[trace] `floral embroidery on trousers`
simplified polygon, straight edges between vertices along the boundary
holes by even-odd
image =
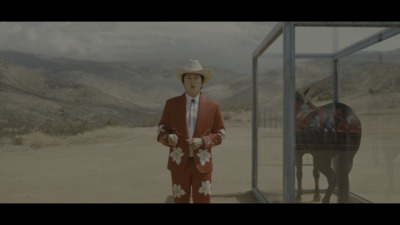
[[[174,184],[173,187],[173,194],[175,198],[177,197],[179,198],[184,195],[186,194],[184,190],[182,188],[181,190],[181,185]]]
[[[199,193],[203,193],[205,197],[207,194],[211,195],[211,185],[210,181],[206,180],[208,181],[202,182],[202,186],[200,187],[198,191]]]
[[[211,172],[203,173],[199,172],[196,166],[195,162],[193,158],[189,158],[188,162],[187,167],[180,171],[171,171],[172,186],[173,192],[173,199],[174,203],[190,203],[191,198],[194,203],[211,203],[211,188],[212,174]]]

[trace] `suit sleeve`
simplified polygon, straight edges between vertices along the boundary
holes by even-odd
[[[219,105],[217,105],[217,109],[216,109],[214,117],[214,121],[212,125],[211,133],[208,135],[201,137],[203,139],[204,143],[204,148],[206,149],[210,149],[210,148],[221,144],[223,139],[225,138],[225,129],[222,118]]]
[[[169,106],[168,101],[167,101],[164,107],[161,119],[159,123],[158,122],[157,141],[166,146],[170,146],[168,144],[168,136],[171,132],[170,123],[170,119]]]

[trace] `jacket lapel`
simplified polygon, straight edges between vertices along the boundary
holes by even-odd
[[[184,131],[185,139],[185,140],[188,139],[189,135],[188,134],[187,124],[186,111],[186,96],[184,92],[179,99],[179,103],[178,105],[182,107],[179,107],[179,113],[178,118],[184,118],[184,120],[181,124],[181,130]]]
[[[199,130],[201,130],[201,121],[203,121],[205,120],[206,112],[204,99],[201,93],[200,95],[198,109],[198,113],[196,122],[196,126],[194,132],[193,137],[198,137],[199,133],[198,135]]]

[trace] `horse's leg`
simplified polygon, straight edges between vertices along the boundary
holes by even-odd
[[[319,171],[326,176],[328,183],[328,187],[326,192],[322,200],[322,203],[329,203],[330,199],[331,196],[336,185],[336,174],[334,170],[332,169],[331,164],[331,157],[327,157],[321,156],[323,157],[317,157],[316,155],[316,159],[315,161]]]
[[[301,151],[297,151],[296,158],[296,169],[297,185],[296,202],[301,202],[302,194],[303,193],[302,188],[302,159],[304,154],[305,153]]]
[[[353,159],[356,152],[354,151],[350,151],[346,152],[342,152],[340,154],[339,153],[337,170],[338,174],[338,203],[348,203],[349,201],[349,174],[352,168],[353,164]]]
[[[315,184],[315,188],[313,201],[315,202],[319,202],[321,198],[319,184],[319,179],[320,175],[318,170],[316,166],[316,163],[314,155],[313,156],[313,173]]]

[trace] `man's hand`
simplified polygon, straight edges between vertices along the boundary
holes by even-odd
[[[168,137],[168,144],[171,146],[175,147],[177,144],[178,140],[178,136],[175,134],[169,134]]]
[[[191,138],[193,139],[189,139],[187,140],[189,144],[189,148],[190,150],[194,150],[200,148],[203,144],[204,146],[203,140],[200,138]]]

